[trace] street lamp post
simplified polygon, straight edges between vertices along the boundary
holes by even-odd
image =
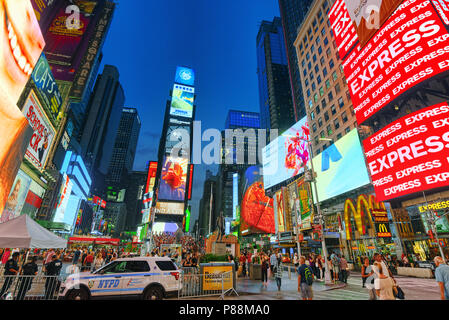
[[[310,147],[311,142],[310,140],[300,139],[307,143],[309,155],[309,160],[311,164],[312,176],[312,180],[316,197],[317,205],[317,209],[319,220],[321,231],[321,235],[322,251],[324,256],[325,264],[325,284],[331,284],[331,279],[327,256],[328,256],[327,247],[326,249],[324,232],[325,228],[324,218],[320,208],[320,203],[319,201],[317,188],[316,184],[315,173],[313,165],[312,157],[311,146]]]

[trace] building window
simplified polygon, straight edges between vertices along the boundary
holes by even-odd
[[[321,81],[321,77],[319,74],[317,77],[317,81],[318,85],[321,84],[322,80]]]
[[[325,66],[323,69],[323,76],[326,77],[328,73],[327,69]]]
[[[318,35],[316,39],[316,43],[318,46],[320,42],[320,38]]]
[[[310,55],[308,52],[306,55],[306,59],[309,60],[310,60]],[[330,49],[329,48],[329,50],[330,50]]]
[[[332,58],[329,62],[330,69],[332,69],[334,67],[334,63]]]
[[[332,90],[328,93],[328,97],[329,101],[332,101],[333,99],[333,95]]]
[[[311,70],[312,66],[311,62],[308,62],[308,69]]]
[[[315,91],[316,90],[316,86],[314,82],[312,82],[312,91]]]
[[[342,136],[342,134],[340,133],[338,134],[337,135],[337,140],[339,140]]]
[[[329,89],[330,87],[330,81],[328,80],[325,81],[326,87],[326,89]]]
[[[312,108],[313,107],[313,103],[312,100],[309,100],[309,108]]]
[[[308,86],[309,86],[309,82],[307,78],[305,80],[305,85]]]
[[[315,65],[315,72],[318,73],[319,71],[318,65]]]
[[[345,130],[345,132],[346,134],[350,132],[350,127],[347,127]]]
[[[316,103],[318,100],[318,94],[315,94],[314,97],[314,102]]]
[[[314,138],[315,146],[318,145],[319,141],[319,140],[318,136],[315,136]]]
[[[313,111],[310,113],[311,119],[312,120],[316,119],[315,118],[315,115]]]
[[[324,57],[322,57],[321,56],[320,61],[322,67],[325,63],[325,61]]]
[[[338,100],[339,107],[342,108],[344,105],[343,98],[340,97]]]
[[[320,128],[322,127],[323,123],[322,124],[322,120],[320,117],[318,120],[318,124]]]
[[[337,73],[338,72],[334,71],[333,76],[332,74],[334,81],[337,81],[338,77]]]
[[[343,112],[341,116],[342,118],[343,123],[346,123],[348,120],[346,113],[347,112]]]
[[[322,104],[322,108],[325,109],[326,107],[326,100],[324,99],[322,99],[321,104]]]
[[[319,55],[321,55],[323,50],[322,49],[321,45],[320,47],[319,45],[318,50]]]
[[[337,94],[341,91],[340,86],[341,85],[337,84],[335,86],[336,95]]]
[[[338,119],[335,119],[334,121],[334,125],[336,130],[339,129],[340,125],[339,127],[339,123]]]
[[[317,128],[316,122],[315,124],[314,122],[312,126],[313,132],[316,132]]]
[[[307,75],[307,69],[303,69],[303,74],[305,78]]]
[[[307,97],[310,97],[310,93],[311,94],[309,89],[307,89]]]
[[[327,111],[326,113],[325,111],[324,116],[325,121],[328,121],[329,120],[329,116]]]
[[[327,46],[328,42],[328,38],[326,36],[323,41],[326,46]],[[324,28],[323,29],[324,31]]]
[[[350,92],[348,91],[346,91],[347,100],[350,101],[351,101],[351,99]]]
[[[314,77],[313,73],[310,73],[309,76],[312,81],[314,78]]]
[[[323,96],[324,95],[324,91],[323,87],[320,87],[319,92],[320,92],[320,96]]]
[[[321,31],[322,36],[325,36],[326,32],[324,26]],[[323,38],[326,39],[328,38]]]
[[[326,129],[327,129],[327,133],[329,137],[330,135],[331,137],[332,133],[331,125],[328,125]]]
[[[320,134],[320,138],[325,138],[325,136],[324,131],[321,131]]]
[[[336,111],[335,105],[332,105],[331,107],[331,111],[332,115],[335,115],[337,110]]]
[[[331,50],[329,47],[326,52],[326,56],[329,58],[331,54]]]
[[[317,115],[321,114],[320,113],[320,109],[319,105],[318,105],[315,110]]]

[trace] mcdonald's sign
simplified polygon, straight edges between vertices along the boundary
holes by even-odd
[[[392,235],[389,228],[389,224],[387,223],[376,223],[376,229],[377,237],[392,237]]]
[[[375,195],[366,195],[362,194],[358,196],[356,203],[350,198],[346,199],[344,207],[344,218],[346,234],[346,240],[352,240],[352,232],[351,217],[353,217],[355,221],[357,230],[361,235],[366,235],[366,228],[367,222],[373,230],[375,227],[373,222],[372,213],[371,215],[372,210],[386,211],[385,203],[377,201]]]

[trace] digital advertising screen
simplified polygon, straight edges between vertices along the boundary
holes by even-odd
[[[184,203],[168,202],[164,202],[158,201],[156,204],[155,210],[155,214],[166,215],[179,215],[183,216],[184,214]]]
[[[312,194],[311,188],[310,184],[305,182],[303,177],[296,181],[297,185],[298,193],[298,199],[296,199],[296,207],[299,212],[298,216],[299,218],[299,227],[301,231],[311,229],[312,227],[313,215]]]
[[[163,166],[162,166],[160,186],[159,190],[158,199],[162,200],[179,201],[184,201],[185,199],[186,186],[188,166],[188,159],[183,158],[179,158],[165,157]]]
[[[8,197],[6,204],[2,213],[0,216],[0,223],[6,222],[20,215],[28,193],[32,181],[33,180],[20,169],[14,181],[13,186]]]
[[[286,230],[285,225],[284,194],[283,189],[282,189],[275,193],[273,200],[275,219],[275,229],[276,233],[283,232],[287,231]]]
[[[307,117],[305,117],[287,130],[279,137],[263,148],[262,154],[263,164],[263,180],[266,189],[278,184],[286,180],[304,172],[304,166],[309,160],[309,154],[307,145],[310,135],[309,129],[307,121]]]
[[[2,212],[27,147],[30,138],[32,134],[32,130],[17,104],[24,88],[45,46],[45,42],[43,37],[31,3],[27,0],[2,0],[0,8],[0,19],[4,26],[0,32],[0,127],[3,132],[8,132],[0,140],[0,162],[3,166],[0,175],[0,212]]]
[[[186,125],[182,124],[175,124],[171,122],[169,126],[168,126],[166,139],[165,144],[165,153],[170,155],[174,157],[189,157],[190,153],[190,140],[191,128],[190,124]]]
[[[394,13],[378,32],[369,40],[365,47],[357,45],[343,62],[344,71],[348,84],[358,124],[362,123],[384,107],[416,85],[428,79],[449,69],[449,48],[448,44],[449,34],[430,1],[417,2],[413,1],[405,1]]]
[[[51,113],[56,121],[58,116],[62,102],[62,97],[55,79],[53,75],[50,67],[44,53],[42,53],[31,75],[34,83],[36,87],[41,100],[45,106]]]
[[[368,172],[366,166],[365,160],[358,133],[356,128],[355,128],[333,144],[317,156],[313,158],[314,169],[317,175],[316,179],[318,194],[318,200],[321,202],[370,183]],[[318,201],[314,190],[312,188],[315,203]]]
[[[349,17],[349,13],[344,0],[336,0],[333,6],[328,14],[329,19],[336,43],[337,42],[340,59],[344,60],[343,59],[359,40],[356,30],[352,21]]]
[[[31,91],[26,101],[22,111],[33,130],[33,134],[29,143],[25,156],[25,158],[31,162],[35,168],[43,172],[48,154],[54,140],[56,132],[48,118],[40,105],[36,96],[32,90]]]
[[[417,192],[449,185],[449,134],[447,120],[449,116],[449,107],[447,103],[443,103],[421,109],[397,120],[363,141],[368,168],[372,179],[375,192],[378,200],[383,201]]]
[[[247,225],[251,228],[266,233],[275,233],[275,226],[273,204],[273,199],[267,196],[265,193],[264,185],[260,173],[260,167],[254,166],[247,169],[245,173],[245,176],[247,188],[244,194],[241,205],[241,214],[242,224]]]
[[[149,166],[147,180],[145,191],[145,193],[147,193],[153,190],[155,182],[156,174],[157,174],[158,162],[156,161],[151,161],[149,164]]]
[[[36,17],[42,31],[43,32],[45,32],[50,24],[54,14],[55,14],[55,8],[59,1],[55,0],[31,0],[31,3],[33,7]]]
[[[388,19],[394,11],[404,0],[344,0],[348,9],[349,15],[356,30],[361,45],[364,46],[368,41]]]
[[[188,118],[192,118],[193,114],[194,100],[194,94],[195,90],[193,87],[189,87],[181,85],[175,84],[173,89],[172,98],[171,102],[170,115],[184,117]]]
[[[65,173],[63,176],[62,184],[61,186],[59,195],[60,195],[58,203],[56,208],[56,212],[54,217],[53,222],[64,222],[64,218],[65,210],[67,206],[69,198],[70,197],[73,184],[69,178]]]
[[[194,86],[195,78],[195,73],[193,69],[178,66],[176,71],[175,82],[179,84],[190,86]]]

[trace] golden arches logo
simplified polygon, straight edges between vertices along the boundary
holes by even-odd
[[[351,241],[352,237],[351,215],[353,216],[356,224],[357,231],[362,235],[366,235],[366,227],[364,222],[365,216],[367,217],[369,222],[372,229],[374,229],[374,224],[372,219],[370,209],[382,209],[386,210],[385,203],[377,201],[375,195],[370,195],[368,196],[363,194],[358,196],[357,201],[355,206],[353,199],[349,198],[345,201],[344,210],[344,215],[346,230],[346,239]]]

